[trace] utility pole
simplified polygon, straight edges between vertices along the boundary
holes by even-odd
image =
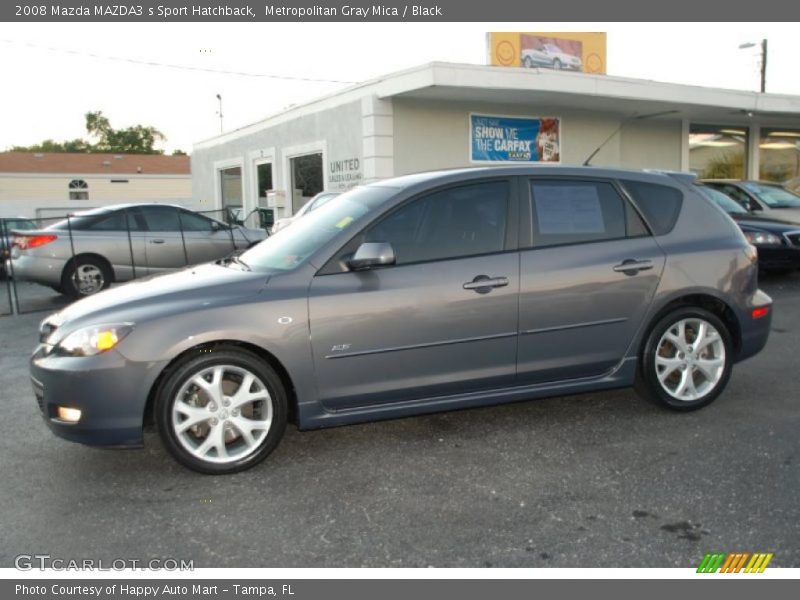
[[[768,52],[768,42],[766,38],[760,42],[761,51],[760,72],[760,89],[761,93],[765,93],[766,89],[766,75]],[[739,49],[744,49],[756,47],[758,45],[752,42],[748,42],[739,45]]]
[[[222,97],[220,93],[216,94],[216,98],[218,99],[219,105],[218,113],[219,117],[220,125],[220,134],[224,133],[223,132],[223,122],[222,101]]]

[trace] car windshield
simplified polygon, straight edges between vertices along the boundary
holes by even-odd
[[[744,187],[771,208],[791,208],[800,207],[800,196],[797,195],[779,186],[751,183],[745,183]]]
[[[740,204],[722,192],[718,190],[703,186],[698,186],[703,193],[716,204],[721,207],[724,211],[730,214],[749,214],[747,210],[743,208]]]
[[[555,53],[560,53],[562,52],[560,48],[554,45],[549,45],[549,44],[544,46],[544,48],[550,52]]]
[[[352,230],[359,220],[373,208],[379,205],[394,193],[394,188],[375,187],[357,188],[338,196],[336,202],[327,202],[321,207],[299,220],[293,225],[279,231],[240,256],[240,260],[254,270],[275,270],[284,271],[293,269],[305,262],[308,257],[338,236]]]

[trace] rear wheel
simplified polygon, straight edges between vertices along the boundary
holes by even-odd
[[[725,324],[714,314],[701,308],[687,307],[675,310],[660,320],[650,332],[642,354],[635,386],[639,394],[657,403],[677,411],[695,410],[710,404],[724,389],[730,377],[733,355],[732,338]]]
[[[533,66],[533,62],[530,56],[525,56],[523,60],[523,66],[527,68],[532,68]]]
[[[63,273],[60,287],[64,294],[74,299],[78,299],[95,294],[109,287],[111,283],[112,275],[110,267],[104,260],[94,257],[83,257],[79,256],[70,261]]]
[[[198,472],[209,474],[228,474],[251,468],[269,455],[278,444],[284,433],[287,421],[287,396],[280,379],[273,369],[261,359],[249,352],[231,348],[202,353],[177,367],[159,389],[156,399],[156,418],[160,436],[167,450],[183,465]]]

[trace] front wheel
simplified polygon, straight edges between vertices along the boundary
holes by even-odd
[[[160,387],[156,397],[156,418],[160,436],[167,450],[183,465],[198,472],[209,474],[228,474],[251,468],[269,455],[282,438],[287,422],[287,396],[280,379],[273,369],[261,359],[250,352],[233,348],[202,352],[177,367]]]
[[[724,389],[730,377],[733,357],[733,347],[731,335],[726,326],[715,314],[701,308],[688,307],[675,310],[660,320],[650,332],[641,356],[635,387],[640,395],[676,411],[687,411],[699,409],[711,403]]]

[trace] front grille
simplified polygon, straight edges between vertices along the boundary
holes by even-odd
[[[44,385],[40,382],[32,377],[31,378],[31,382],[33,390],[40,412],[44,413]]]
[[[800,231],[791,231],[793,232],[788,232],[784,234],[785,237],[791,246],[800,247]]]

